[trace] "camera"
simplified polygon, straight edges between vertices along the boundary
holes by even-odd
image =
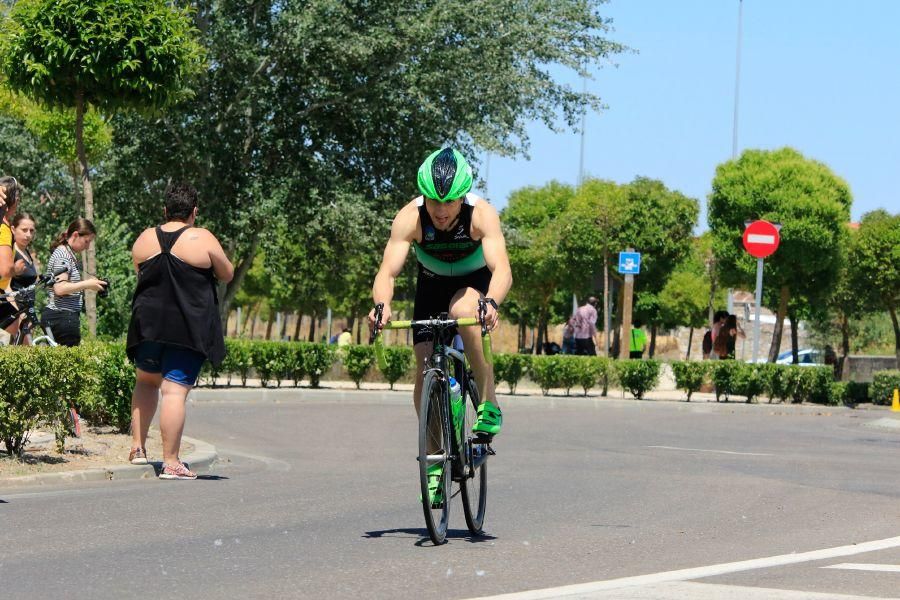
[[[97,278],[101,281],[105,282],[106,286],[101,290],[96,293],[99,298],[106,298],[109,293],[110,281],[102,278]]]

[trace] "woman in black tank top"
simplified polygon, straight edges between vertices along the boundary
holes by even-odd
[[[35,235],[36,225],[34,218],[29,213],[18,213],[12,221],[12,229],[14,237],[14,262],[23,261],[25,265],[25,270],[13,277],[10,284],[12,290],[16,291],[32,285],[37,281],[38,269],[30,252],[29,247]]]

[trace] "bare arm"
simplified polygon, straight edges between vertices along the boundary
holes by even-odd
[[[486,264],[492,275],[488,291],[486,296],[493,299],[499,304],[503,302],[512,286],[512,275],[504,237],[501,228],[498,214],[495,208],[485,201],[478,204],[480,208],[478,216],[477,228],[482,235],[481,241]]]
[[[233,279],[234,273],[234,268],[224,251],[218,239],[211,233],[207,231],[207,234],[210,238],[210,246],[209,255],[216,278],[223,283],[228,283]]]
[[[384,304],[383,321],[387,322],[390,318],[390,304],[393,298],[395,280],[402,270],[407,258],[411,244],[415,236],[417,221],[417,213],[414,209],[415,205],[411,203],[402,209],[395,218],[392,224],[390,237],[385,248],[381,264],[373,285],[373,299],[376,304]],[[375,319],[372,313],[370,320]]]
[[[57,276],[56,282],[53,287],[53,291],[56,296],[66,296],[75,294],[87,290],[100,291],[106,286],[106,282],[93,278],[86,279],[79,282],[69,282],[69,272],[65,272]]]
[[[14,270],[14,256],[12,248],[4,245],[5,246],[0,246],[0,278],[6,279],[15,275]]]

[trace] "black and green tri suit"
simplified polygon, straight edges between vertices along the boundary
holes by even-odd
[[[436,228],[426,209],[423,196],[417,199],[417,203],[423,239],[413,242],[418,264],[418,274],[413,318],[417,320],[430,318],[449,311],[450,301],[459,290],[470,287],[486,295],[491,279],[491,272],[486,265],[481,240],[473,240],[471,233],[472,214],[478,197],[468,193],[462,204],[458,218],[448,231],[442,231]],[[418,329],[414,333],[414,343],[427,342],[433,340],[433,331]]]

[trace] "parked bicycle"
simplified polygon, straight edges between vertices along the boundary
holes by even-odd
[[[0,323],[0,329],[4,329],[16,321],[24,314],[24,318],[19,322],[18,330],[10,340],[10,345],[28,345],[30,340],[30,345],[58,346],[49,327],[44,328],[37,316],[36,305],[36,294],[39,289],[45,289],[51,286],[55,281],[55,275],[40,275],[34,284],[10,293],[0,294],[0,302],[13,302],[18,308],[16,312]],[[43,334],[33,339],[28,338],[32,331],[39,328]]]
[[[482,322],[485,311],[484,302],[479,302],[479,318],[449,319],[446,312],[436,318],[414,321],[392,321],[381,326],[383,305],[377,305],[375,315],[376,325],[370,343],[374,344],[379,366],[383,371],[386,367],[382,329],[431,328],[434,332],[434,349],[426,364],[419,408],[418,458],[422,505],[429,537],[436,546],[445,542],[449,521],[450,501],[460,492],[467,527],[474,536],[482,533],[487,501],[487,460],[494,452],[489,443],[472,432],[480,399],[475,379],[463,353],[451,347],[448,334],[453,328],[481,325],[485,358],[491,363],[490,336]]]

